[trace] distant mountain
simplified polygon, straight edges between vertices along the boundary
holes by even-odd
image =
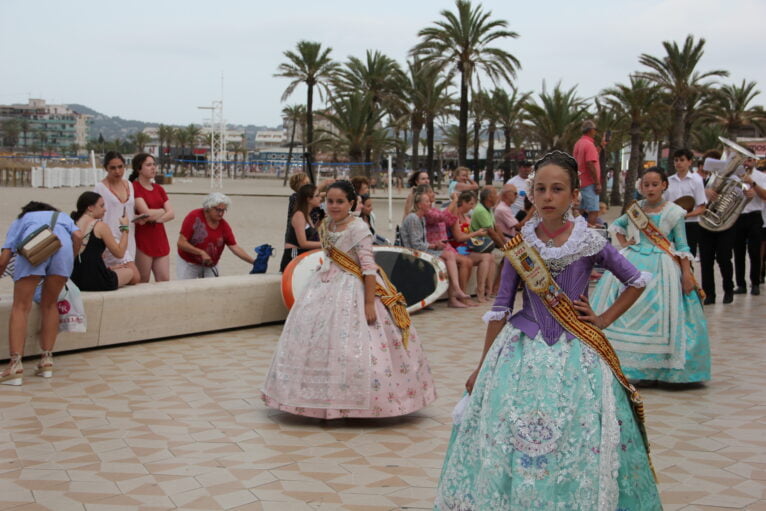
[[[90,127],[89,138],[98,138],[99,134],[103,136],[105,140],[123,139],[148,127],[157,127],[160,123],[155,123],[124,119],[118,116],[108,116],[102,113],[96,111],[84,105],[76,104],[66,105],[76,112],[92,116],[92,123]],[[277,127],[246,125],[247,126],[229,124],[229,129],[241,129],[245,131],[246,136],[249,146],[252,146],[256,133],[262,131],[280,129]]]

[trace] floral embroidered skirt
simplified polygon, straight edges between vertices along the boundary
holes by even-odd
[[[435,510],[469,511],[498,510],[575,511],[658,511],[662,508],[641,435],[625,392],[598,355],[578,340],[567,341],[564,336],[553,346],[548,346],[540,336],[531,339],[509,324],[501,331],[487,355],[462,416],[454,426],[437,491]]]
[[[437,399],[430,368],[415,328],[410,329],[408,348],[404,349],[401,333],[393,322],[387,309],[379,299],[375,298],[376,323],[368,326],[364,311],[364,290],[362,282],[355,276],[345,273],[336,273],[327,283],[317,278],[308,285],[289,313],[261,394],[266,406],[298,415],[326,419],[344,418],[391,417],[408,414],[423,408]]]

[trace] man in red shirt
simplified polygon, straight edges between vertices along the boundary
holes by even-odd
[[[597,131],[594,121],[587,120],[582,123],[582,136],[576,143],[573,150],[573,156],[577,162],[580,185],[581,203],[581,208],[587,215],[588,224],[595,224],[598,216],[599,208],[599,195],[601,191],[601,177],[599,159],[599,153],[594,140]]]

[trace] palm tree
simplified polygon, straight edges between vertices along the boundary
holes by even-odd
[[[353,56],[347,61],[346,66],[338,69],[334,82],[336,94],[347,94],[357,91],[365,92],[368,99],[371,103],[370,116],[374,116],[381,110],[392,111],[397,109],[401,96],[399,91],[404,75],[397,62],[378,51],[367,50],[365,62]],[[366,147],[364,157],[366,162],[372,161],[372,147]]]
[[[417,93],[424,117],[426,129],[426,166],[431,182],[434,183],[435,171],[435,149],[434,144],[435,140],[435,122],[437,118],[446,115],[454,105],[454,100],[449,91],[452,77],[442,75],[437,67],[428,65],[423,68],[421,87]]]
[[[19,123],[20,130],[23,135],[23,144],[22,144],[25,149],[29,145],[28,138],[28,134],[31,128],[30,123],[28,119],[22,119]]]
[[[135,133],[130,137],[131,141],[134,146],[134,150],[138,153],[143,152],[146,145],[151,141],[151,137],[146,133],[140,131]]]
[[[601,92],[606,103],[613,109],[623,125],[623,129],[629,133],[630,139],[630,159],[626,179],[623,204],[628,204],[634,196],[635,184],[640,169],[642,165],[642,147],[649,120],[655,115],[660,88],[644,77],[639,75],[631,75],[629,84],[618,84]],[[612,198],[615,204],[619,202],[613,191]],[[618,177],[614,175],[614,182],[618,181]]]
[[[510,163],[511,149],[511,142],[516,131],[520,129],[521,123],[524,121],[526,112],[525,106],[531,95],[530,92],[520,94],[516,88],[512,87],[510,96],[504,89],[494,89],[492,99],[493,109],[496,112],[498,124],[502,127],[505,145],[504,148],[504,182],[511,178],[511,167]]]
[[[192,123],[185,128],[183,130],[186,136],[185,140],[189,146],[192,156],[194,155],[194,151],[197,145],[200,141],[202,136],[202,128]],[[192,173],[196,170],[194,166],[192,166]]]
[[[684,122],[684,137],[682,147],[689,148],[690,144],[692,133],[698,128],[708,122],[713,115],[713,110],[716,90],[712,87],[699,87],[687,97],[685,112],[686,111]]]
[[[333,82],[336,94],[346,94],[358,91],[367,92],[371,103],[376,107],[386,107],[396,100],[396,93],[400,85],[403,73],[398,63],[394,60],[378,51],[367,50],[365,62],[358,58],[351,56],[345,66],[338,69]]]
[[[531,99],[525,106],[527,118],[529,122],[528,127],[531,139],[539,143],[541,150],[545,152],[556,149],[570,152],[579,134],[579,124],[587,115],[586,102],[577,95],[576,86],[564,91],[559,82],[549,94],[544,83],[542,92],[538,96],[539,104]]]
[[[487,122],[487,133],[488,141],[487,145],[485,181],[487,185],[492,185],[494,178],[494,152],[495,134],[500,118],[499,112],[496,101],[500,89],[495,89],[492,93],[482,92],[484,96],[485,109],[484,111]]]
[[[480,173],[481,171],[479,164],[479,149],[481,141],[482,126],[484,119],[488,101],[486,95],[480,92],[473,94],[470,105],[470,109],[473,116],[473,164],[474,182],[479,183],[481,179]]]
[[[460,130],[459,125],[449,124],[441,127],[443,139],[445,144],[450,147],[457,148],[460,140]],[[473,145],[473,132],[468,132],[469,137],[467,141],[467,145]]]
[[[410,126],[412,137],[412,158],[411,165],[413,170],[417,170],[420,168],[419,161],[419,145],[421,132],[425,123],[425,115],[423,105],[424,91],[427,86],[426,80],[428,73],[424,71],[430,67],[417,57],[408,62],[408,71],[404,88],[407,106],[409,111],[410,122]]]
[[[0,124],[0,131],[2,131],[3,137],[2,144],[13,150],[19,141],[19,136],[22,130],[19,121],[15,119],[5,119]]]
[[[158,129],[159,147],[160,165],[162,169],[165,169],[167,162],[167,153],[169,153],[170,146],[174,137],[175,128],[161,123]]]
[[[306,131],[307,159],[306,163],[309,177],[312,183],[316,182],[312,166],[314,153],[313,100],[314,89],[316,86],[322,100],[324,92],[329,94],[329,85],[338,67],[337,63],[330,58],[331,48],[323,48],[320,42],[301,41],[297,43],[297,52],[287,50],[283,54],[289,61],[279,65],[275,77],[282,77],[291,79],[290,83],[283,93],[281,100],[285,101],[294,91],[297,86],[302,83],[306,84],[307,88],[306,115],[307,125]]]
[[[287,185],[288,177],[290,173],[290,168],[295,140],[296,129],[298,124],[303,122],[306,117],[306,107],[298,104],[284,107],[282,111],[283,116],[288,122],[292,122],[291,134],[289,146],[288,156],[285,169],[285,174],[283,180],[283,186]]]
[[[332,130],[318,130],[319,134],[331,145],[335,144],[337,149],[347,154],[350,162],[360,162],[364,158],[364,154],[369,148],[376,154],[387,148],[393,148],[396,142],[381,125],[384,115],[382,111],[372,112],[372,103],[368,93],[359,91],[342,95],[331,98],[329,109],[321,114],[332,126]],[[362,169],[352,166],[351,175],[369,174],[369,168],[366,164]]]
[[[474,8],[469,0],[455,0],[456,12],[441,10],[441,20],[435,21],[433,26],[420,30],[418,35],[422,39],[411,51],[411,55],[420,55],[426,61],[435,63],[442,69],[456,69],[460,74],[460,91],[458,159],[461,165],[466,161],[468,131],[469,89],[473,88],[474,81],[478,83],[477,90],[481,89],[479,81],[479,72],[484,72],[496,86],[501,80],[510,84],[520,66],[518,59],[508,52],[498,47],[491,45],[503,39],[519,37],[517,33],[506,29],[508,23],[504,20],[491,20],[492,11],[484,11],[480,4]]]
[[[721,151],[725,148],[718,137],[728,137],[729,134],[724,127],[718,124],[704,123],[695,129],[692,135],[690,144],[691,148],[701,153],[711,150],[716,150]]]
[[[671,134],[669,144],[669,153],[671,158],[675,150],[681,148],[686,137],[685,130],[686,126],[685,122],[687,103],[689,96],[700,88],[711,85],[709,78],[729,76],[726,70],[713,70],[702,73],[695,71],[704,53],[705,38],[700,38],[697,42],[692,35],[688,35],[682,48],[676,42],[662,41],[667,55],[658,57],[643,53],[639,58],[639,62],[650,69],[639,74],[643,77],[658,85],[672,97],[671,110]]]
[[[727,137],[733,140],[744,131],[753,128],[760,121],[766,120],[766,113],[761,106],[751,106],[751,104],[760,91],[756,89],[757,83],[752,81],[748,82],[743,79],[741,84],[724,85],[714,93],[711,116],[724,130]]]

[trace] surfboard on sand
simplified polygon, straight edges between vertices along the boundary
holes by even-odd
[[[426,253],[401,247],[387,246],[374,246],[373,251],[376,262],[386,273],[393,284],[405,297],[408,312],[414,312],[431,304],[447,291],[448,285],[445,265],[439,258]],[[283,273],[281,290],[284,303],[290,309],[312,278],[313,279],[327,256],[319,249],[301,254],[290,262]]]

